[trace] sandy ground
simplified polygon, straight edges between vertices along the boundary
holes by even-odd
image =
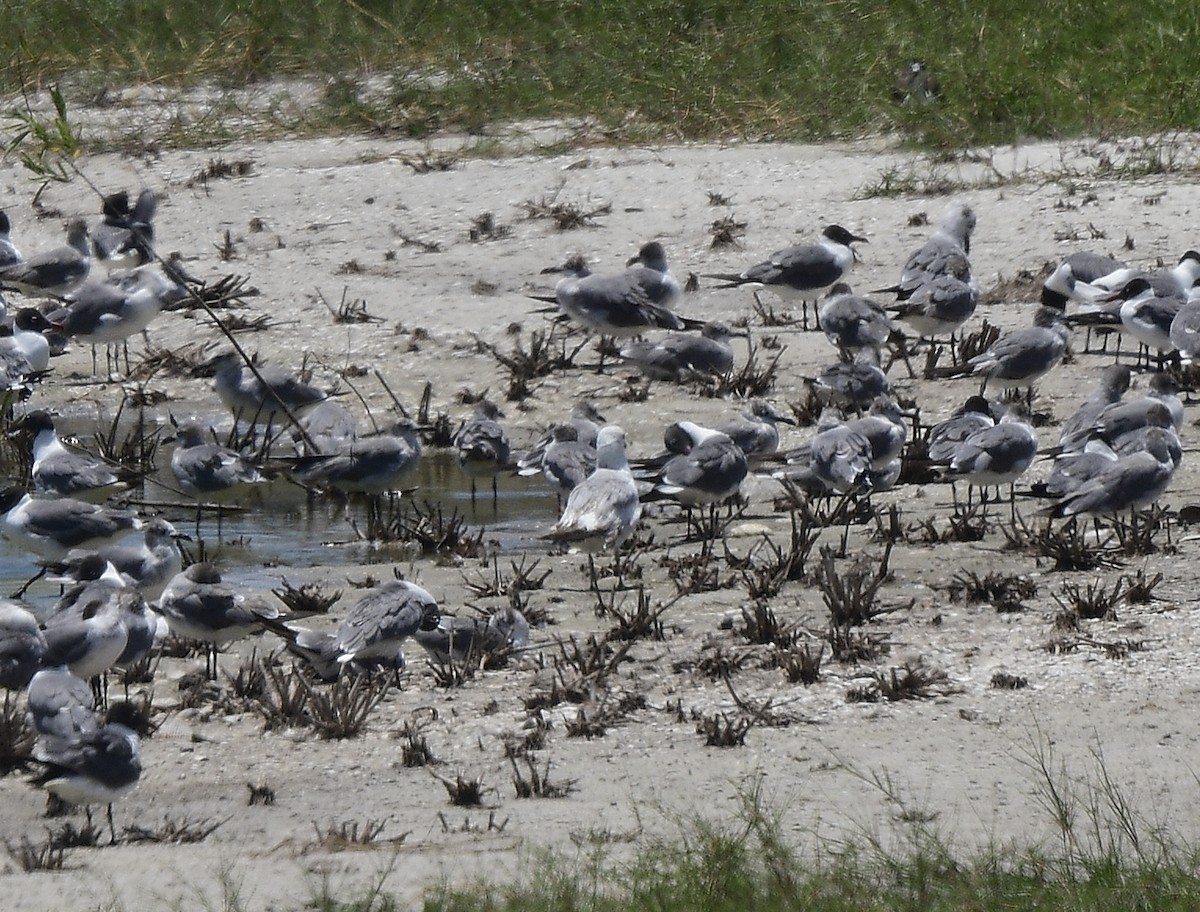
[[[601,631],[578,556],[542,556],[547,585],[528,597],[558,622],[535,635],[545,651],[446,691],[417,660],[404,687],[385,698],[361,738],[332,743],[298,730],[265,732],[257,715],[209,707],[180,710],[176,682],[197,660],[166,661],[153,688],[159,730],[143,744],[144,774],[136,791],[116,808],[118,826],[207,821],[221,824],[204,842],[185,846],[136,844],[69,850],[62,873],[23,873],[13,859],[0,858],[6,909],[295,908],[324,887],[350,898],[378,880],[409,902],[439,880],[526,876],[532,848],[625,850],[640,838],[674,832],[677,814],[733,815],[743,793],[757,786],[801,844],[901,832],[914,815],[945,831],[964,852],[990,842],[1036,843],[1053,835],[1033,757],[1042,756],[1057,775],[1097,780],[1096,756],[1151,822],[1193,838],[1200,794],[1192,763],[1199,737],[1200,637],[1194,625],[1197,542],[1176,530],[1176,551],[1134,558],[1099,574],[1056,572],[1030,554],[1007,551],[996,527],[976,544],[897,543],[881,600],[908,607],[876,622],[891,651],[864,666],[825,662],[817,685],[791,684],[721,618],[749,603],[744,584],[717,553],[725,588],[677,597],[659,559],[695,551],[662,513],[649,512],[658,548],[641,559],[651,602],[668,603],[662,642],[637,641],[608,684],[612,695],[643,696],[645,705],[592,741],[566,734],[578,706],[556,706],[538,764],[577,789],[565,799],[516,799],[501,740],[527,726],[523,697],[548,682],[555,638]],[[600,269],[618,269],[645,239],[662,239],[677,273],[738,270],[834,221],[870,237],[854,280],[864,290],[892,283],[906,254],[931,231],[914,216],[937,218],[949,197],[917,194],[870,198],[879,183],[955,181],[980,217],[971,260],[985,289],[1081,248],[1110,251],[1147,265],[1194,247],[1200,188],[1194,172],[1119,178],[1103,173],[1103,161],[1139,160],[1139,143],[1040,145],[998,150],[983,160],[934,163],[883,144],[587,147],[564,155],[458,156],[449,169],[420,173],[419,161],[446,161],[468,141],[450,137],[433,146],[353,138],[261,142],[199,151],[81,158],[81,179],[47,187],[36,217],[29,178],[14,162],[0,168],[0,200],[26,253],[60,243],[63,219],[99,211],[94,189],[153,187],[160,195],[160,250],[181,252],[196,275],[241,274],[260,291],[245,314],[269,314],[272,328],[239,338],[272,362],[299,368],[305,354],[318,361],[313,382],[332,386],[344,367],[377,369],[410,407],[432,380],[435,410],[465,416],[458,392],[505,389],[495,360],[477,349],[475,337],[510,349],[510,323],[528,333],[542,324],[527,296],[553,287],[538,271],[581,252]],[[582,367],[544,379],[524,403],[504,403],[514,441],[527,443],[583,393],[628,430],[635,455],[658,451],[662,425],[685,414],[704,422],[735,414],[738,404],[655,383],[645,402],[622,402],[627,369],[600,374]],[[1048,652],[1063,582],[1112,581],[1139,570],[1164,574],[1150,605],[1118,605],[1114,619],[1084,622],[1080,635],[1093,641],[1141,646],[1115,658],[1097,645]],[[823,336],[757,327],[748,292],[701,289],[678,306],[688,316],[750,320],[757,340],[774,334],[785,347],[774,402],[801,401],[804,377],[835,359]],[[695,718],[738,711],[728,689],[696,667],[718,653],[747,659],[731,679],[740,698],[765,701],[785,725],[756,725],[741,748],[706,747]],[[66,354],[35,398],[75,417],[110,416],[122,388],[92,382],[89,350]],[[949,675],[942,695],[899,703],[847,703],[846,692],[865,675],[919,659]],[[958,571],[1023,573],[1038,590],[1012,615],[951,598],[942,587]],[[18,773],[0,779],[0,839],[40,841],[63,821],[43,818],[44,797]],[[765,534],[784,543],[788,516],[770,511],[774,482],[751,481],[749,518],[733,523],[724,544],[742,556]],[[1081,355],[1044,383],[1038,405],[1062,421],[1111,356]],[[397,563],[434,593],[446,611],[466,611],[479,564]],[[975,390],[971,381],[912,381],[898,365],[892,379],[931,422]],[[170,397],[158,408],[228,422],[206,381],[153,378],[147,386]],[[770,607],[820,638],[827,614],[812,581],[787,584]],[[948,511],[948,487],[904,487],[882,498],[911,522]],[[150,330],[155,347],[213,339],[203,320],[167,313]],[[526,210],[545,199],[601,210],[590,227],[564,232]],[[328,566],[286,568],[288,579],[338,586],[366,572],[331,550]],[[432,774],[483,779],[486,808],[454,809]],[[1186,454],[1166,502],[1176,508],[1198,494],[1191,415],[1183,433]],[[384,825],[372,847],[340,851],[318,835],[349,822]],[[400,729],[419,721],[438,766],[403,768]],[[1004,328],[1028,324],[1033,301],[1012,295],[980,314]],[[318,295],[336,305],[344,293],[383,322],[336,325]],[[709,249],[715,219],[745,222],[740,248]],[[508,231],[495,240],[472,241],[472,220],[487,211]],[[371,375],[354,381],[378,416],[391,400]],[[247,163],[240,177],[196,179],[212,162]],[[875,558],[884,548],[856,527],[849,550]],[[1023,691],[989,687],[998,670],[1029,679]],[[275,804],[248,806],[248,784],[271,786]],[[1176,161],[1196,161],[1192,139],[1180,139]],[[550,504],[529,526],[543,531],[555,520]],[[892,777],[900,804],[869,780]],[[390,572],[386,551],[370,573]],[[788,444],[813,433],[789,430]]]

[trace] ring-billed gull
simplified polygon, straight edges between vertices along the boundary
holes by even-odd
[[[589,552],[616,548],[631,535],[641,514],[641,507],[637,487],[625,455],[626,438],[623,429],[613,424],[601,429],[597,443],[597,466],[594,472],[571,491],[558,522],[543,538],[554,541],[576,545]]]

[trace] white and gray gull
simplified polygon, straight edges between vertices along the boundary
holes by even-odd
[[[745,337],[747,332],[733,330],[723,322],[713,321],[704,324],[699,335],[688,333],[671,333],[655,340],[633,340],[620,349],[620,358],[636,366],[650,379],[682,382],[698,377],[725,375],[733,368],[734,356],[729,340],[735,337]]]
[[[825,228],[817,242],[790,246],[776,251],[767,259],[737,274],[710,274],[703,276],[727,283],[716,288],[730,288],[745,285],[764,286],[786,301],[801,300],[804,305],[804,328],[807,328],[808,302],[815,302],[837,283],[843,281],[852,269],[857,257],[851,245],[857,242],[868,242],[865,237],[859,236],[838,225],[830,225]]]
[[[24,434],[32,438],[32,454],[31,477],[35,490],[53,495],[103,498],[127,487],[137,474],[121,466],[87,454],[68,449],[58,437],[52,416],[46,411],[39,409],[28,413],[11,425],[10,436]]]
[[[601,429],[598,439],[596,469],[585,479],[571,490],[559,520],[553,529],[541,538],[578,546],[585,550],[596,551],[616,548],[631,535],[641,514],[638,490],[626,458],[626,440],[624,431],[619,426],[609,425]]]

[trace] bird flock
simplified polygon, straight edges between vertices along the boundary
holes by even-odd
[[[1174,267],[1145,272],[1099,254],[1072,254],[1046,277],[1032,326],[1010,330],[964,360],[956,354],[977,320],[980,292],[969,261],[978,213],[957,200],[884,288],[856,293],[851,280],[866,236],[829,224],[810,242],[785,246],[738,272],[703,273],[711,293],[745,305],[762,293],[804,306],[794,330],[822,333],[829,360],[802,379],[821,411],[803,438],[781,439],[780,426],[800,423],[796,404],[756,397],[737,404],[739,413],[710,428],[681,413],[664,426],[662,451],[634,458],[625,429],[586,397],[527,447],[514,446],[501,409],[484,399],[459,424],[450,448],[470,482],[471,498],[496,496],[501,472],[543,479],[560,501],[559,517],[529,547],[614,554],[674,510],[708,512],[709,523],[688,523],[688,535],[722,535],[751,487],[786,485],[812,499],[852,498],[867,504],[914,474],[946,484],[955,502],[1006,488],[1012,517],[1018,516],[1017,488],[1039,459],[1052,460],[1044,478],[1026,485],[1044,522],[1083,516],[1114,523],[1160,499],[1181,463],[1183,408],[1175,373],[1200,353],[1200,255],[1189,249]],[[37,397],[53,377],[52,358],[68,344],[107,346],[106,367],[118,365],[113,348],[148,330],[167,306],[195,294],[195,281],[156,253],[156,197],[148,191],[105,197],[99,222],[71,221],[64,246],[24,257],[13,243],[8,217],[0,212],[0,281],[6,308],[20,299],[0,348],[7,384],[10,435],[28,454],[27,477],[0,493],[0,535],[63,582],[63,594],[49,610],[36,613],[16,600],[0,602],[0,687],[27,694],[29,716],[38,734],[36,783],[69,804],[107,804],[113,841],[112,805],[138,783],[142,768],[140,741],[131,727],[107,715],[105,675],[142,661],[172,635],[206,645],[206,673],[215,679],[220,647],[264,631],[322,680],[405,667],[403,647],[410,639],[441,659],[481,648],[526,648],[530,624],[513,608],[479,620],[443,612],[430,592],[407,580],[389,580],[366,591],[330,630],[308,629],[270,604],[244,595],[208,560],[185,563],[178,543],[188,537],[165,517],[123,506],[119,496],[144,482],[144,474],[66,445]],[[225,352],[211,362],[212,392],[239,426],[289,429],[252,453],[219,443],[213,428],[189,418],[178,424],[164,483],[195,505],[198,537],[201,504],[283,476],[316,493],[363,497],[372,511],[411,484],[422,455],[422,428],[406,417],[368,434],[334,394],[302,381],[287,365],[258,364],[238,350]],[[750,321],[699,320],[684,313],[689,297],[670,269],[663,243],[650,240],[621,268],[595,273],[578,257],[543,274],[562,276],[530,312],[601,338],[601,372],[608,356],[651,383],[677,385],[730,374],[740,357]],[[1051,445],[1034,427],[1035,387],[1072,354],[1076,327],[1130,339],[1148,376],[1145,395],[1128,399],[1133,373],[1119,351],[1097,354],[1098,381]],[[961,383],[962,406],[922,429],[920,406],[898,396],[897,362],[913,373],[913,359],[923,360],[941,384]],[[594,373],[573,367],[581,388]]]

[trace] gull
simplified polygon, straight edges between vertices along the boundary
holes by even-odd
[[[29,685],[30,681],[41,665],[47,649],[46,639],[35,617],[31,612],[14,602],[0,599],[0,687],[8,691],[22,690]]]
[[[5,210],[0,210],[0,274],[24,261],[24,257],[11,239],[11,222]]]
[[[775,252],[766,260],[753,266],[738,274],[712,274],[703,276],[728,283],[716,288],[730,288],[748,284],[767,287],[785,301],[802,300],[804,307],[804,328],[808,329],[807,316],[809,302],[815,302],[826,292],[848,275],[856,260],[856,255],[851,245],[856,242],[868,242],[865,237],[857,236],[839,225],[829,225],[823,231],[817,242],[786,247]]]
[[[883,370],[872,360],[867,360],[862,352],[855,361],[839,362],[827,368],[814,378],[804,378],[812,385],[817,396],[822,403],[861,411],[866,408],[877,398],[891,395],[891,384]]]
[[[47,665],[34,673],[28,685],[28,703],[29,719],[38,733],[56,738],[68,738],[77,733],[97,730],[100,724],[95,711],[94,695],[88,683],[75,675],[65,665]]]
[[[1015,518],[1015,499],[1012,495],[1012,485],[1028,469],[1036,457],[1038,442],[1036,434],[1019,409],[1013,408],[995,426],[983,428],[971,434],[956,447],[947,469],[949,475],[966,479],[969,484],[984,487],[1010,485],[1010,502]]]
[[[329,397],[327,393],[301,381],[291,372],[283,368],[257,364],[251,369],[236,352],[230,352],[215,358],[214,388],[218,396],[235,417],[252,422],[271,423],[276,417],[289,411],[297,418],[302,417],[306,411]]]
[[[1171,328],[1178,313],[1188,302],[1188,294],[1174,290],[1164,293],[1157,292],[1151,282],[1143,275],[1132,279],[1113,294],[1113,301],[1120,301],[1119,317],[1123,330],[1146,348],[1157,350],[1160,369],[1164,354],[1173,351],[1175,347],[1171,337]]]
[[[689,509],[696,506],[709,505],[711,509],[737,495],[748,472],[748,462],[745,454],[729,436],[717,430],[700,426],[690,421],[681,421],[674,425],[690,439],[690,448],[668,460],[661,470],[653,491],[675,500]]]
[[[442,615],[438,624],[431,630],[418,629],[412,637],[430,656],[435,663],[465,662],[486,663],[494,657],[507,655],[510,650],[523,648],[528,642],[530,629],[528,621],[520,611],[511,607],[505,607],[485,618]]]
[[[946,258],[943,272],[924,281],[904,300],[885,309],[908,324],[923,338],[955,334],[973,315],[979,302],[979,289],[972,276],[969,264],[965,256],[952,254]]]
[[[136,545],[119,542],[93,550],[76,549],[68,552],[63,561],[51,568],[78,578],[79,566],[85,558],[94,555],[111,563],[127,584],[135,588],[148,600],[157,599],[171,579],[182,570],[182,560],[177,541],[189,537],[178,532],[170,522],[160,517],[149,520],[143,525],[143,543]]]
[[[1150,271],[1133,270],[1126,267],[1119,267],[1110,274],[1096,278],[1091,284],[1095,288],[1110,292],[1118,291],[1134,278],[1143,278],[1149,283],[1155,294],[1165,296],[1186,295],[1200,278],[1200,252],[1193,249],[1187,251],[1181,256],[1176,265],[1168,269],[1158,269]]]
[[[961,269],[960,261],[965,261],[969,254],[971,237],[976,226],[976,216],[972,208],[964,202],[955,202],[947,206],[936,230],[922,245],[909,256],[904,265],[899,284],[880,291],[895,292],[900,300],[908,299],[924,284],[949,272],[953,259],[955,268]],[[969,264],[966,272],[969,278]]]
[[[774,453],[779,446],[780,438],[777,422],[794,425],[795,421],[779,412],[772,404],[761,398],[755,398],[750,400],[745,409],[735,418],[717,425],[716,430],[732,439],[750,460],[759,460]]]
[[[542,271],[566,273],[556,286],[553,298],[535,295],[535,299],[555,303],[565,317],[603,336],[635,336],[648,329],[682,330],[701,326],[702,322],[675,315],[667,305],[675,300],[669,283],[663,284],[663,274],[643,265],[614,274],[592,274],[581,259],[573,259],[560,267],[553,267]]]
[[[866,486],[867,474],[875,472],[891,474],[907,440],[907,427],[904,413],[892,399],[880,398],[874,402],[868,415],[846,422],[832,409],[824,410],[818,423],[818,433],[813,439],[784,454],[783,458],[790,464],[806,466],[821,483],[841,493]],[[796,481],[804,474],[785,471],[774,476]]]
[[[627,461],[625,452],[626,438],[623,429],[615,425],[608,425],[601,429],[597,442],[597,461],[595,471],[571,490],[559,520],[551,531],[541,537],[548,540],[576,545],[588,551],[614,550],[631,535],[641,515],[641,506],[637,487]]]
[[[67,664],[80,678],[93,678],[113,665],[126,669],[144,658],[154,645],[158,624],[151,615],[144,594],[129,585],[112,563],[98,554],[94,553],[78,561],[74,569],[76,582],[64,593],[53,607],[45,623],[50,650],[48,664]],[[102,665],[105,647],[100,641],[102,631],[93,628],[90,633],[79,626],[103,616],[110,605],[114,606],[124,632],[122,648],[114,659]],[[91,649],[93,654],[85,655]]]
[[[66,335],[81,343],[93,346],[93,372],[95,372],[95,345],[125,344],[126,366],[128,370],[128,339],[138,333],[143,333],[167,304],[181,300],[189,295],[187,289],[161,269],[146,267],[115,280],[103,282],[90,281],[67,296],[67,305],[54,315]]]
[[[90,247],[88,227],[83,220],[78,219],[71,222],[68,228],[66,245],[30,257],[0,272],[0,286],[15,289],[25,294],[55,297],[61,297],[79,287],[87,278],[90,268]]]
[[[332,399],[325,399],[305,411],[299,420],[306,437],[298,434],[294,435],[299,452],[303,455],[331,454],[343,450],[357,438],[358,431],[355,419],[345,407]],[[313,451],[308,453],[310,445]]]
[[[632,341],[620,349],[620,358],[637,366],[650,379],[680,382],[699,377],[724,375],[732,369],[734,362],[733,350],[729,344],[730,338],[747,336],[747,332],[736,332],[722,322],[714,321],[703,324],[699,336],[688,333],[672,333],[653,341]]]
[[[216,653],[220,646],[260,631],[264,619],[278,619],[278,609],[266,604],[252,604],[224,581],[216,565],[206,561],[193,564],[172,579],[158,600],[158,609],[175,635],[207,644],[206,671],[210,680],[215,680],[217,669]]]
[[[1105,411],[1120,401],[1129,387],[1131,379],[1131,371],[1127,366],[1113,364],[1102,370],[1099,384],[1089,394],[1073,414],[1064,421],[1060,430],[1059,445],[1069,450],[1074,448],[1079,442],[1084,441],[1091,435],[1096,422]]]
[[[5,340],[0,340],[4,349],[17,353],[29,364],[29,372],[41,373],[49,369],[50,345],[44,332],[57,326],[35,308],[25,307],[18,310],[13,319],[12,335]]]
[[[993,426],[996,422],[996,409],[991,401],[979,395],[973,395],[947,419],[930,428],[927,438],[927,452],[930,462],[937,464],[948,464],[953,457],[955,450],[959,444],[976,431]]]
[[[376,496],[400,490],[404,481],[411,477],[421,458],[421,447],[414,424],[403,419],[388,432],[354,438],[335,451],[290,460],[293,475],[303,486],[327,488],[347,493],[360,493]]]
[[[404,640],[422,629],[431,630],[440,621],[440,609],[432,595],[420,586],[406,580],[389,580],[371,590],[350,608],[334,632],[326,650],[341,664],[375,658],[393,659]]]
[[[571,439],[594,451],[599,428],[605,423],[605,419],[592,402],[586,400],[582,400],[573,407],[569,423],[576,433]],[[541,469],[545,451],[550,446],[554,439],[556,425],[552,425],[517,461],[518,474],[528,476],[537,474]]]
[[[1168,374],[1156,374],[1151,378],[1149,394],[1141,398],[1115,403],[1102,411],[1085,434],[1082,429],[1067,442],[1067,447],[1077,449],[1091,436],[1099,436],[1111,443],[1115,443],[1128,434],[1150,427],[1171,428],[1178,431],[1182,425],[1183,405],[1176,394],[1177,386]]]
[[[577,427],[571,424],[556,424],[550,428],[550,441],[541,450],[535,462],[527,456],[518,462],[518,475],[542,474],[548,484],[560,495],[567,494],[586,479],[595,469],[597,461],[597,451],[594,445],[588,445],[579,441]]]
[[[498,495],[496,477],[498,469],[509,466],[511,450],[508,434],[498,421],[503,415],[495,404],[487,400],[483,400],[477,404],[471,417],[463,422],[455,435],[454,442],[459,466],[471,476],[471,496],[474,503],[476,492],[476,475],[491,475],[494,503]]]
[[[36,491],[61,496],[73,496],[102,498],[125,488],[136,475],[123,467],[90,455],[69,450],[58,437],[52,417],[47,411],[39,409],[28,413],[11,425],[10,436],[26,434],[32,437],[32,454],[31,477]]]
[[[140,192],[131,210],[127,191],[120,191],[103,198],[102,221],[91,231],[93,254],[111,270],[133,268],[151,262],[154,258],[154,233],[153,220],[157,207],[157,197],[149,187]]]
[[[1117,460],[1118,455],[1106,441],[1097,437],[1088,440],[1082,449],[1064,452],[1056,456],[1050,475],[1044,481],[1035,483],[1030,487],[1035,496],[1059,499],[1073,493]]]
[[[709,427],[702,427],[693,421],[677,421],[665,434],[667,445],[672,446],[671,433],[682,435],[682,451],[668,460],[660,470],[653,489],[655,495],[674,499],[686,509],[690,524],[692,507],[707,505],[709,509],[709,535],[717,535],[716,507],[737,496],[749,470],[749,463],[742,449],[726,434]]]
[[[1194,289],[1187,302],[1180,308],[1173,318],[1169,328],[1169,337],[1171,344],[1178,353],[1181,365],[1188,366],[1200,355],[1200,297],[1194,297]]]
[[[122,656],[128,645],[129,633],[124,620],[125,602],[128,598],[145,602],[135,590],[126,589],[109,579],[92,579],[72,586],[55,607],[55,611],[43,626],[47,647],[44,661],[46,665],[65,665],[80,679],[93,680],[108,671]],[[99,694],[99,687],[94,684],[95,692]]]
[[[1030,397],[1035,383],[1051,371],[1062,359],[1068,348],[1069,332],[1063,322],[1062,312],[1054,308],[1040,307],[1035,314],[1033,327],[1005,333],[984,352],[970,359],[967,366],[974,374],[982,376],[981,396],[990,384],[1004,388],[1028,386]]]
[[[821,301],[817,311],[819,324],[827,339],[837,350],[843,360],[849,360],[859,351],[869,349],[878,361],[881,350],[891,337],[894,327],[884,310],[880,306],[866,298],[853,293],[849,285],[838,282],[830,291],[827,297]]]
[[[172,474],[185,493],[198,497],[229,491],[240,486],[258,483],[264,479],[256,466],[236,451],[212,442],[207,428],[197,422],[188,421],[179,426],[170,462]]]
[[[94,547],[106,544],[143,527],[133,511],[88,503],[70,498],[33,499],[23,487],[11,487],[0,493],[0,535],[28,550],[51,560],[61,560],[71,548]]]
[[[209,440],[207,429],[198,423],[189,421],[179,426],[170,464],[172,474],[183,491],[197,499],[196,536],[200,536],[201,499],[216,495],[229,496],[234,492],[245,487],[265,480],[257,467],[239,453]]]
[[[62,738],[46,736],[39,738],[33,753],[35,759],[44,765],[44,769],[32,781],[65,802],[74,805],[106,804],[112,844],[117,841],[111,806],[130,792],[140,779],[142,769],[139,738],[133,730],[123,725],[111,722],[93,730],[87,729]]]
[[[1113,514],[1127,510],[1134,511],[1149,505],[1160,497],[1170,482],[1176,466],[1169,451],[1166,432],[1158,427],[1148,431],[1147,449],[1118,458],[1051,508],[1049,514],[1056,517]]]
[[[642,245],[637,254],[627,262],[626,271],[634,274],[638,282],[655,304],[669,308],[673,307],[682,295],[682,288],[670,269],[664,247],[659,241],[652,241]]]
[[[882,397],[873,402],[869,414],[846,423],[849,429],[862,435],[871,446],[871,460],[869,466],[870,471],[881,471],[887,469],[901,454],[907,441],[907,427],[904,413],[893,399]]]
[[[1133,271],[1117,260],[1109,256],[1086,251],[1069,254],[1044,281],[1041,296],[1041,304],[1065,310],[1068,301],[1093,306],[1105,292],[1094,283],[1123,269],[1132,278]]]
[[[818,423],[818,432],[807,445],[791,453],[792,459],[799,461],[800,470],[786,469],[775,472],[774,477],[799,483],[818,493],[824,494],[831,490],[839,494],[868,489],[868,479],[873,453],[870,441],[860,432],[850,427],[830,412]],[[806,476],[816,480],[816,486],[806,484]]]

